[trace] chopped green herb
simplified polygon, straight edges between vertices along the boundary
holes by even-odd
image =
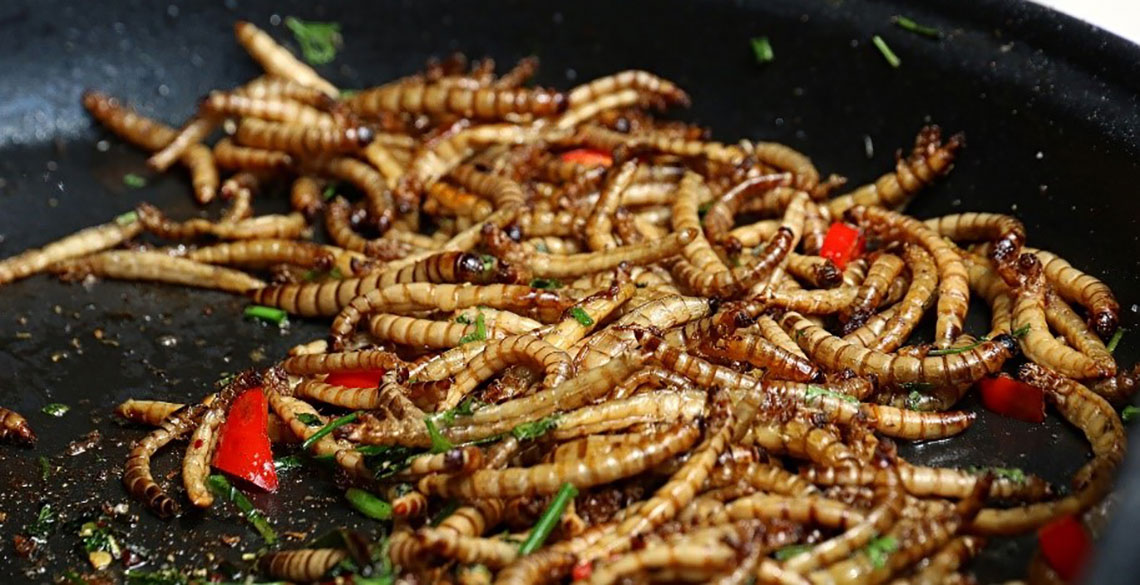
[[[898,548],[898,541],[893,537],[878,537],[874,539],[866,546],[865,550],[873,566],[877,569],[885,567],[891,553],[895,552]]]
[[[220,389],[231,384],[236,377],[236,374],[232,373],[224,373],[214,382],[214,386],[216,389]]]
[[[1140,408],[1133,405],[1129,405],[1122,410],[1121,415],[1122,420],[1126,423],[1130,423],[1137,419],[1140,415]]]
[[[461,314],[454,319],[455,322],[461,324],[468,325],[473,324],[471,320],[466,314]]]
[[[858,399],[852,396],[813,385],[809,385],[806,390],[805,395],[805,400],[812,400],[818,398],[826,397],[853,403],[859,403]]]
[[[310,413],[298,413],[295,418],[306,425],[312,427],[319,427],[323,425],[320,419],[317,415]]]
[[[774,52],[767,36],[756,37],[751,38],[750,42],[756,61],[761,64],[770,62],[774,60]]]
[[[336,196],[336,192],[337,186],[335,183],[329,183],[324,189],[322,193],[322,199],[326,201],[331,199]]]
[[[712,206],[714,202],[710,201],[702,204],[698,207],[698,215],[699,219],[703,220],[706,215],[708,211]]]
[[[355,509],[370,518],[381,521],[388,520],[392,517],[392,510],[391,505],[383,500],[367,491],[356,488],[350,488],[345,492],[345,497]]]
[[[303,58],[309,63],[315,65],[321,65],[329,63],[335,58],[337,51],[343,42],[340,32],[340,24],[333,22],[326,22],[304,21],[291,16],[285,18],[285,24],[293,33],[296,40],[300,44]]]
[[[926,395],[918,391],[911,391],[908,395],[905,401],[905,405],[908,409],[918,411],[924,410],[923,405],[927,399]]]
[[[511,430],[511,434],[520,441],[536,439],[557,427],[560,421],[561,415],[552,415],[547,417],[530,422],[521,424],[515,427]]]
[[[311,282],[322,278],[326,278],[334,280],[341,280],[345,277],[338,267],[334,267],[327,271],[311,270],[306,271],[303,277],[305,280]]]
[[[355,449],[364,456],[365,464],[372,472],[376,479],[384,479],[402,471],[407,468],[412,459],[421,455],[423,451],[407,447],[397,446],[387,446],[365,445]]]
[[[46,539],[54,530],[54,525],[56,521],[56,516],[50,503],[43,505],[40,510],[35,521],[26,528],[26,534],[42,541]]]
[[[810,551],[812,547],[810,545],[802,544],[792,545],[784,547],[776,551],[774,555],[776,560],[783,561],[787,560],[802,553]]]
[[[875,46],[880,52],[888,63],[893,68],[898,68],[901,64],[901,59],[894,53],[883,39],[878,35],[874,35],[871,40]]]
[[[546,254],[550,253],[549,247],[543,241],[539,241],[534,244],[535,251]]]
[[[287,312],[283,310],[276,308],[257,305],[251,305],[245,308],[244,317],[257,319],[273,323],[279,326],[287,323]]]
[[[486,404],[474,398],[469,396],[462,401],[456,407],[431,415],[432,419],[439,422],[444,427],[450,426],[454,421],[457,416],[470,416],[477,409]]]
[[[358,89],[341,89],[339,94],[341,99],[348,99],[353,97],[361,91]]]
[[[1028,334],[1031,329],[1029,324],[1026,324],[1013,331],[1012,330],[1011,335],[1016,338],[1021,338]]]
[[[285,471],[297,469],[303,467],[303,459],[298,455],[290,455],[277,458],[274,462],[275,471]]]
[[[429,523],[431,527],[436,527],[457,510],[460,505],[458,500],[451,499],[431,518]]]
[[[972,466],[966,469],[970,473],[976,475],[983,475],[989,473],[995,477],[1009,480],[1020,484],[1026,482],[1026,476],[1023,470],[1016,468],[982,467]]]
[[[967,352],[977,348],[988,340],[985,336],[970,344],[958,347],[942,348],[933,349],[927,352],[926,356],[935,356],[952,355]]]
[[[60,403],[49,403],[40,410],[45,414],[55,417],[61,417],[67,413],[70,409],[68,405]]]
[[[1106,346],[1109,353],[1114,353],[1114,352],[1122,338],[1124,331],[1122,328],[1118,328],[1115,332]]]
[[[78,535],[83,539],[84,549],[88,552],[105,551],[111,554],[112,558],[119,559],[122,555],[122,549],[111,529],[110,518],[100,516],[99,520],[87,522],[81,525]]]
[[[482,254],[480,257],[483,266],[482,269],[483,272],[489,272],[494,268],[496,260],[494,256],[486,254]]]
[[[561,288],[564,285],[557,279],[537,278],[530,281],[530,287],[539,289],[550,290]]]
[[[208,487],[214,492],[216,496],[224,498],[233,503],[243,515],[254,527],[266,542],[271,545],[276,543],[277,539],[276,533],[264,515],[254,507],[251,501],[240,491],[232,485],[225,476],[218,474],[208,476]]]
[[[572,484],[566,481],[561,487],[528,536],[519,549],[519,556],[527,556],[542,546],[560,519],[565,509],[572,499],[577,496],[579,490]]]
[[[335,419],[319,429],[312,435],[307,438],[302,444],[302,449],[307,451],[318,441],[332,432],[336,429],[347,424],[355,421],[359,416],[360,412],[354,412],[347,415]]]
[[[487,337],[485,321],[485,318],[482,312],[478,312],[474,323],[475,331],[463,336],[459,340],[460,345],[471,342],[478,341],[484,341]]]
[[[571,307],[568,314],[578,321],[582,326],[590,326],[594,325],[595,321],[585,310],[580,307]]]
[[[933,38],[940,38],[941,34],[939,30],[932,27],[921,25],[909,18],[899,15],[895,15],[891,20],[897,26],[903,29],[914,33]]]
[[[437,454],[446,452],[453,448],[452,443],[440,432],[431,416],[424,418],[424,422],[427,428],[431,441],[431,453]]]
[[[138,221],[138,216],[137,211],[132,210],[132,211],[127,212],[120,215],[115,218],[116,223],[121,226],[126,226]]]
[[[41,475],[43,480],[46,481],[49,479],[52,470],[51,465],[49,459],[45,456],[40,456],[38,459],[41,469]]]
[[[125,185],[130,188],[139,188],[144,187],[147,183],[146,178],[134,173],[129,173],[124,175],[122,179],[124,184]]]

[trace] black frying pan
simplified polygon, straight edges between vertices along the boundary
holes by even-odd
[[[844,173],[857,185],[891,167],[893,154],[927,120],[966,133],[970,144],[950,178],[923,195],[910,210],[920,217],[962,210],[1012,211],[1026,222],[1032,245],[1045,245],[1109,282],[1123,302],[1125,328],[1136,324],[1132,303],[1140,301],[1140,265],[1137,261],[1137,136],[1140,131],[1140,49],[1098,29],[1028,3],[929,1],[920,8],[885,2],[611,2],[585,0],[564,4],[514,2],[356,2],[313,6],[311,2],[228,1],[205,6],[143,2],[110,4],[24,0],[0,5],[0,253],[6,256],[116,215],[145,199],[183,216],[193,212],[186,181],[175,173],[134,191],[122,185],[125,172],[145,173],[142,155],[92,125],[78,102],[83,88],[99,88],[127,99],[144,112],[177,124],[208,89],[238,85],[258,72],[232,39],[232,21],[247,18],[285,40],[277,15],[342,22],[347,48],[323,72],[343,88],[374,84],[418,69],[427,57],[459,50],[507,63],[531,53],[543,59],[539,83],[563,87],[624,68],[647,68],[675,80],[692,93],[695,106],[682,115],[709,125],[721,138],[756,137],[784,142],[809,153],[822,171]],[[285,333],[240,320],[241,298],[174,287],[101,282],[89,289],[40,276],[0,289],[0,403],[26,413],[42,439],[33,451],[0,446],[0,581],[50,582],[69,567],[85,568],[73,522],[105,506],[129,502],[118,480],[127,444],[142,433],[113,423],[111,407],[129,396],[183,401],[200,396],[221,373],[268,363],[294,343],[323,335],[323,324],[298,322]],[[931,464],[1019,466],[1061,483],[1086,457],[1086,443],[1056,418],[1037,426],[985,415],[960,439],[906,448],[906,456]],[[260,546],[255,534],[223,505],[163,523],[133,504],[129,541],[149,549],[152,568],[170,556],[178,567],[212,566],[220,557],[240,565],[241,553]],[[340,492],[320,470],[287,475],[283,491],[256,499],[281,529],[314,534],[338,525],[370,526],[340,503]],[[1140,564],[1129,531],[1140,519],[1140,462],[1131,460],[1091,583],[1130,583]],[[1020,576],[1033,549],[1032,536],[995,542],[973,566],[985,583]],[[37,563],[15,558],[9,542],[47,501],[61,509],[60,528]],[[937,42],[892,27],[888,18],[901,13],[947,33]],[[769,36],[776,61],[759,67],[751,56],[749,37]],[[903,60],[900,69],[890,69],[868,40],[880,33]],[[67,455],[68,444],[94,429],[102,435],[97,447],[77,455]],[[74,410],[58,420],[39,413],[46,402],[67,402]],[[1125,364],[1135,361],[1140,340],[1130,334],[1118,352]],[[40,456],[50,457],[51,478],[41,480]],[[176,457],[163,457],[158,473],[174,469]],[[225,534],[242,537],[232,549],[219,541]],[[261,200],[259,210],[270,211],[281,202]],[[874,143],[873,157],[865,153],[864,136]]]

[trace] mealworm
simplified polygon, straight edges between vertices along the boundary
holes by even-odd
[[[229,138],[224,138],[215,145],[213,153],[215,160],[220,167],[240,170],[273,171],[290,169],[294,163],[293,157],[287,153],[274,150],[266,150],[235,145]]]
[[[0,406],[0,441],[4,441],[31,446],[35,444],[37,437],[25,418],[15,411]]]
[[[754,443],[771,453],[785,454],[795,457],[810,460],[817,464],[829,467],[847,467],[857,463],[857,457],[841,439],[833,429],[813,426],[801,420],[794,419],[783,423],[758,422],[751,427],[751,437]]]
[[[630,349],[636,341],[634,334],[629,328],[651,326],[666,329],[705,317],[712,309],[712,303],[704,298],[672,295],[653,300],[636,307],[597,335],[589,338],[580,343],[574,361],[580,372],[606,363]]]
[[[747,336],[733,335],[708,341],[700,346],[700,353],[713,357],[746,362],[758,368],[763,368],[773,377],[801,381],[810,381],[822,379],[822,372],[808,360],[790,352],[772,343],[760,336],[753,335]]]
[[[274,151],[281,151],[300,156],[309,155],[318,155],[358,151],[372,141],[372,130],[365,126],[353,127],[310,127],[264,121],[254,118],[246,118],[239,124],[234,138],[239,144]]]
[[[1115,374],[1117,369],[1114,357],[1107,349],[1106,345],[1089,327],[1083,318],[1079,315],[1066,303],[1051,290],[1046,293],[1046,318],[1048,325],[1057,331],[1076,350],[1080,352],[1099,365],[1105,370],[1110,370]]]
[[[175,139],[176,132],[173,128],[137,113],[132,109],[120,103],[118,99],[98,91],[86,90],[82,97],[83,105],[95,119],[122,138],[148,151],[158,151]]]
[[[578,107],[585,103],[592,102],[605,95],[617,93],[623,90],[632,89],[659,95],[669,103],[685,107],[689,105],[690,101],[688,95],[672,82],[648,72],[639,70],[629,70],[596,79],[576,87],[566,94],[566,101],[569,107],[573,108]]]
[[[843,285],[843,274],[830,259],[814,256],[806,256],[794,253],[788,253],[787,271],[795,277],[816,288],[828,289]]]
[[[1046,319],[1046,285],[1041,262],[1034,254],[1022,254],[1016,263],[1020,283],[1013,309],[1011,326],[1016,330],[1028,329],[1020,340],[1022,351],[1032,360],[1073,378],[1096,378],[1115,375],[1115,364],[1111,359],[1098,361],[1072,348],[1058,342],[1049,331]]]
[[[432,348],[448,348],[456,346],[466,336],[473,335],[476,331],[475,325],[468,323],[460,323],[453,321],[439,321],[387,314],[374,314],[369,317],[368,330],[377,340],[388,341],[404,345]],[[506,332],[497,329],[489,324],[485,327],[486,339],[497,340],[507,336]]]
[[[142,227],[139,221],[132,220],[128,222],[114,221],[83,229],[39,248],[29,249],[15,256],[0,260],[0,284],[5,284],[40,272],[54,264],[71,259],[90,255],[118,245],[131,239],[139,233]]]
[[[594,251],[601,251],[616,247],[617,243],[612,233],[613,229],[613,221],[612,216],[619,204],[622,192],[632,183],[638,164],[636,160],[630,160],[613,169],[607,176],[600,195],[585,225],[585,239],[590,249]]]
[[[236,92],[254,98],[265,98],[270,97],[285,98],[312,106],[322,110],[336,109],[337,103],[335,99],[318,88],[303,84],[288,78],[271,74],[256,78],[237,89]]]
[[[1123,404],[1136,392],[1138,379],[1140,379],[1140,365],[1134,365],[1130,370],[1121,369],[1115,376],[1094,382],[1089,386],[1094,392],[1115,404]]]
[[[628,89],[599,96],[595,99],[570,107],[554,121],[553,127],[560,129],[572,129],[608,111],[640,104],[646,101],[644,96],[636,90]]]
[[[263,268],[274,264],[285,263],[322,270],[329,268],[333,259],[332,254],[320,245],[292,240],[276,239],[252,239],[214,245],[193,250],[186,254],[186,259],[209,264],[223,264]]]
[[[879,206],[887,208],[898,208],[920,190],[951,169],[958,150],[965,146],[964,134],[955,134],[942,144],[941,131],[937,126],[926,126],[917,135],[914,148],[908,157],[899,159],[896,163],[895,171],[882,176],[873,183],[862,186],[851,192],[827,201],[827,208],[831,217],[837,218],[850,208],[857,206]]]
[[[1063,259],[1051,252],[1026,247],[1021,251],[1036,255],[1043,265],[1043,271],[1047,280],[1060,295],[1067,301],[1079,304],[1087,309],[1090,323],[1098,334],[1103,338],[1109,338],[1117,328],[1120,308],[1110,288],[1098,279],[1077,269]]]
[[[457,216],[469,216],[477,220],[483,219],[493,212],[493,204],[489,201],[474,194],[445,182],[439,181],[429,186],[426,193],[425,210],[427,209],[428,203],[435,202],[448,211]]]
[[[532,334],[526,334],[490,341],[483,352],[468,363],[468,367],[457,375],[444,401],[439,405],[440,409],[452,408],[460,402],[464,396],[479,384],[507,366],[513,364],[526,364],[544,371],[543,387],[552,388],[568,379],[574,372],[569,355]]]
[[[883,325],[882,330],[873,341],[865,344],[866,348],[884,352],[893,352],[910,336],[933,301],[938,280],[937,268],[930,254],[922,247],[910,245],[904,248],[903,254],[911,275],[911,284],[894,313]],[[990,338],[1009,333],[1009,329],[1002,330],[994,328],[989,336]],[[995,303],[995,316],[1001,315]],[[983,294],[983,298],[989,298]]]
[[[729,502],[725,508],[726,517],[730,520],[742,520],[755,518],[772,519],[781,519],[803,524],[809,524],[834,528],[850,529],[866,519],[863,514],[841,503],[817,496],[802,496],[793,498],[786,496],[763,494],[755,494]]]
[[[965,498],[974,492],[980,475],[955,469],[898,464],[895,468],[902,486],[911,496],[922,497]],[[891,480],[888,474],[868,466],[842,468],[811,467],[802,471],[801,476],[818,486],[880,486]],[[1001,477],[994,478],[989,488],[988,496],[995,499],[1025,501],[1040,501],[1053,495],[1053,488],[1048,482],[1032,474],[1026,474],[1024,479],[1015,480]]]
[[[1020,255],[1026,236],[1024,224],[1012,216],[1001,214],[971,212],[944,216],[924,221],[927,226],[943,236],[956,241],[968,241],[987,240],[992,242],[990,249],[992,257],[1000,266],[1015,262]]]
[[[56,264],[53,269],[70,279],[77,280],[90,275],[106,278],[171,283],[241,293],[266,286],[264,282],[240,271],[202,263],[157,252],[127,251],[111,251],[90,255],[78,260],[70,260]]]
[[[286,49],[277,43],[266,33],[251,23],[244,21],[237,21],[234,27],[235,37],[253,59],[257,61],[268,74],[291,80],[302,85],[316,88],[332,98],[339,94],[337,88],[325,80],[310,67],[297,59]]]
[[[551,431],[553,439],[562,440],[614,431],[648,422],[660,423],[673,421],[679,418],[688,421],[698,418],[702,414],[706,400],[703,393],[693,390],[679,392],[665,391],[647,392],[632,396],[578,409],[563,415],[557,428]]]
[[[258,566],[272,577],[294,581],[317,581],[326,575],[330,570],[348,557],[347,552],[342,549],[334,548],[306,549],[270,552],[258,559]]]
[[[732,548],[716,543],[686,544],[653,544],[646,548],[623,555],[611,562],[600,564],[593,572],[588,581],[590,585],[607,585],[618,582],[625,576],[659,569],[686,569],[701,570],[702,574],[713,574],[730,569],[732,562],[736,560],[736,553]]]
[[[565,94],[553,90],[518,88],[480,88],[476,89],[435,84],[406,83],[397,85],[387,85],[361,91],[345,101],[348,107],[359,114],[371,116],[386,112],[435,115],[444,114],[455,114],[467,119],[500,120],[514,114],[530,114],[540,118],[551,116],[565,110],[568,101]]]
[[[955,246],[946,242],[942,237],[918,220],[882,208],[858,206],[850,209],[847,213],[858,222],[895,239],[903,239],[923,247],[933,258],[939,274],[936,329],[935,336],[936,343],[940,348],[951,344],[962,332],[962,326],[969,302],[968,273]]]
[[[177,131],[170,141],[147,160],[147,164],[153,169],[161,172],[167,170],[172,164],[186,153],[189,149],[203,141],[217,126],[217,120],[211,116],[198,116],[193,118]]]
[[[286,215],[264,215],[244,220],[229,222],[213,222],[199,218],[178,222],[171,220],[155,207],[147,203],[141,203],[137,209],[139,221],[145,230],[165,239],[189,239],[209,235],[226,240],[253,239],[292,239],[302,234],[307,227],[304,216],[298,213]]]
[[[880,254],[871,264],[868,270],[867,275],[856,292],[850,305],[840,310],[841,318],[846,320],[843,332],[848,333],[862,325],[880,304],[885,296],[890,285],[902,271],[905,265],[902,259],[892,254]]]
[[[159,401],[129,399],[115,407],[115,414],[126,421],[149,426],[159,426],[167,417],[186,405],[178,403]],[[275,414],[270,413],[268,419],[268,434],[272,443],[295,443],[297,439]],[[202,401],[207,403],[211,402],[212,398]]]
[[[335,119],[330,114],[296,101],[279,97],[253,97],[234,92],[213,91],[203,101],[199,110],[206,114],[217,117],[228,116],[246,117],[297,125],[330,128],[338,125]]]
[[[518,557],[518,545],[501,540],[460,535],[447,531],[425,527],[417,531],[416,535],[426,550],[436,555],[466,563],[478,563],[491,568],[500,568],[513,562]]]
[[[633,266],[642,265],[660,261],[676,254],[685,246],[699,237],[694,229],[686,228],[674,232],[659,240],[611,248],[602,251],[560,255],[537,252],[527,255],[526,265],[536,277],[549,278],[565,278],[611,270],[624,263]]]
[[[203,415],[192,435],[183,460],[181,469],[183,482],[189,499],[196,507],[207,508],[212,505],[214,498],[206,483],[206,477],[209,471],[209,461],[215,449],[218,438],[217,432],[225,418],[224,405],[220,408],[215,401]]]
[[[157,451],[173,440],[187,433],[208,408],[205,404],[199,403],[181,408],[162,421],[156,429],[132,445],[124,469],[122,480],[129,494],[146,505],[151,510],[162,518],[167,518],[179,513],[179,506],[175,500],[169,497],[154,479],[150,467],[150,460]]]
[[[930,562],[915,574],[913,581],[915,585],[938,585],[946,582],[949,576],[975,556],[980,550],[983,544],[982,539],[970,536],[962,536],[955,538],[930,558]]]
[[[475,147],[499,144],[527,144],[537,140],[544,134],[538,129],[510,124],[490,124],[461,129],[434,142],[426,144],[419,150],[407,166],[408,171],[401,179],[397,192],[404,192],[408,197],[425,189],[452,171],[475,152]]]

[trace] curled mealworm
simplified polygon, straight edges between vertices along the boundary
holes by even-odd
[[[321,549],[301,549],[273,552],[267,554],[258,560],[258,565],[271,576],[292,581],[312,581],[319,580],[331,569],[348,556],[345,550],[334,548],[325,548]]]
[[[25,418],[15,411],[0,406],[0,440],[27,445],[34,445],[37,439],[35,434]]]

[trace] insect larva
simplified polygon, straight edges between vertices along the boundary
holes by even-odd
[[[157,252],[129,251],[110,251],[91,255],[75,260],[70,260],[56,264],[53,269],[67,279],[78,280],[90,275],[106,278],[170,283],[235,292],[244,292],[265,286],[264,282],[240,271],[202,263]]]
[[[26,419],[18,413],[12,410],[0,406],[0,441],[5,441],[30,446],[35,444],[37,438]]]
[[[794,186],[798,189],[811,192],[819,186],[820,176],[818,171],[807,156],[783,144],[772,142],[751,142],[746,147],[746,151],[760,162],[771,167],[792,173],[794,177]]]
[[[459,165],[450,173],[450,177],[462,187],[469,189],[472,193],[489,199],[493,204],[495,208],[503,208],[511,206],[522,206],[525,202],[525,197],[521,187],[518,183],[506,178],[481,172],[472,165]]]
[[[665,569],[682,570],[699,570],[701,575],[710,575],[730,569],[737,556],[733,549],[720,543],[708,543],[692,544],[681,543],[651,545],[646,548],[623,555],[610,562],[600,564],[594,569],[588,582],[592,585],[608,585],[619,582],[626,576]]]
[[[872,262],[865,278],[856,292],[850,305],[841,310],[841,318],[846,320],[843,333],[848,333],[862,325],[878,307],[886,295],[890,285],[902,271],[905,265],[902,259],[893,254],[881,254]]]
[[[751,433],[753,441],[759,446],[772,453],[788,454],[794,457],[808,459],[817,464],[829,467],[843,467],[855,465],[858,461],[856,456],[833,429],[813,426],[800,420],[793,419],[784,423],[773,423],[757,422],[752,426]]]
[[[883,324],[882,330],[875,339],[865,344],[868,348],[883,352],[893,352],[910,336],[933,301],[938,280],[937,270],[934,261],[926,250],[918,246],[907,245],[902,252],[911,275],[911,284],[892,316]],[[1003,330],[994,329],[988,337],[993,338],[1003,333],[1009,333],[1009,329]],[[1001,314],[995,305],[995,319]]]
[[[255,118],[246,118],[239,124],[235,137],[236,141],[244,145],[270,150],[287,152],[297,155],[316,155],[357,151],[369,143],[373,137],[372,132],[367,126],[326,128],[300,126],[262,121]]]
[[[491,568],[500,568],[513,562],[518,555],[518,546],[503,540],[462,535],[449,531],[426,527],[415,532],[425,550],[448,559],[452,559],[465,563],[479,563]]]
[[[479,221],[491,214],[494,207],[491,202],[476,195],[445,182],[440,181],[432,184],[427,190],[427,198],[425,206],[430,202],[434,201],[449,212],[455,215],[464,216],[469,216]]]
[[[843,284],[843,274],[831,260],[816,256],[806,256],[794,253],[788,253],[787,271],[795,277],[816,288],[830,289]]]
[[[192,119],[181,129],[176,132],[172,139],[148,159],[147,164],[153,169],[160,172],[167,170],[172,164],[186,153],[192,147],[201,143],[218,125],[217,119],[211,116],[199,116]]]
[[[240,170],[273,171],[290,169],[294,164],[293,156],[284,152],[239,146],[235,144],[228,138],[224,138],[215,145],[213,153],[215,160],[220,167]]]
[[[190,439],[182,464],[181,473],[187,496],[194,505],[201,508],[209,508],[212,504],[215,498],[206,484],[206,477],[209,471],[209,462],[214,452],[218,438],[217,432],[225,418],[225,411],[218,407],[215,402],[202,416]]]
[[[216,117],[228,116],[249,117],[297,125],[329,128],[339,126],[332,115],[302,103],[284,98],[274,97],[255,98],[235,92],[228,92],[213,91],[203,101],[200,109],[203,113]]]
[[[904,489],[910,494],[917,497],[966,498],[975,490],[980,475],[956,469],[919,466],[900,463],[895,468]],[[869,466],[834,468],[810,467],[801,472],[802,477],[819,486],[879,486],[891,481],[887,473]],[[1033,474],[1026,474],[1025,479],[994,478],[989,490],[989,497],[997,500],[1039,501],[1052,496],[1054,491],[1050,483]]]
[[[1077,269],[1060,257],[1050,252],[1024,247],[1023,252],[1034,254],[1043,263],[1043,271],[1050,284],[1065,300],[1079,304],[1088,310],[1090,323],[1096,332],[1103,338],[1107,339],[1115,332],[1119,319],[1119,305],[1109,287],[1098,279]]]
[[[1002,214],[969,212],[971,213],[954,214],[926,220],[926,225],[943,236],[956,241],[969,241],[988,240],[992,242],[990,248],[993,259],[1000,265],[1005,265],[1016,261],[1019,256],[1026,237],[1024,225],[1014,217]]]
[[[321,186],[313,177],[303,176],[294,180],[290,192],[290,203],[293,210],[301,213],[307,218],[312,219],[324,205]]]
[[[804,382],[822,379],[822,371],[809,361],[780,347],[757,335],[739,336],[738,334],[709,340],[701,344],[700,351],[703,355],[746,362],[756,367],[765,369],[774,377]]]
[[[789,520],[800,524],[811,524],[833,528],[850,529],[866,519],[863,514],[843,504],[818,496],[794,497],[764,494],[755,494],[729,502],[724,509],[728,520],[740,520],[756,518]]]
[[[396,213],[404,214],[418,206],[418,198],[408,199],[394,199],[382,175],[369,165],[353,158],[341,156],[328,159],[314,166],[314,171],[351,183],[365,195],[365,201],[370,220],[383,232],[394,220]]]
[[[337,102],[333,97],[314,87],[299,83],[291,79],[270,74],[259,77],[238,88],[235,92],[254,98],[284,98],[306,104],[322,110],[334,110],[337,106]]]
[[[600,251],[616,247],[617,243],[612,233],[613,229],[613,221],[612,216],[619,204],[622,192],[631,184],[638,165],[637,160],[630,160],[616,167],[608,174],[600,195],[585,225],[586,242],[591,250]]]
[[[258,566],[272,577],[301,582],[316,581],[325,576],[327,572],[348,557],[347,553],[344,549],[325,548],[321,549],[302,549],[272,552],[267,553],[258,560]]]
[[[650,151],[690,158],[700,158],[733,167],[743,165],[748,154],[738,146],[709,141],[681,138],[657,131],[633,136],[593,126],[584,126],[570,137],[559,141],[560,145],[580,145],[609,152],[620,146],[624,146],[634,153]]]
[[[398,155],[387,146],[373,140],[363,150],[363,155],[381,174],[384,178],[388,188],[395,189],[406,172],[405,162],[401,161]]]
[[[941,140],[941,130],[936,126],[926,126],[917,135],[914,148],[909,156],[897,160],[895,171],[882,176],[873,183],[864,185],[849,193],[827,201],[827,208],[832,218],[839,218],[849,208],[860,205],[898,208],[920,190],[951,169],[958,150],[965,144],[964,134],[955,134],[943,144]]]
[[[643,95],[636,90],[628,89],[600,96],[593,100],[570,107],[554,121],[553,127],[560,129],[572,129],[598,116],[604,112],[635,105],[646,101]]]
[[[180,409],[161,422],[159,427],[138,441],[132,446],[124,469],[123,482],[129,494],[137,500],[141,501],[152,511],[164,519],[179,513],[179,507],[176,501],[169,497],[153,478],[150,468],[150,460],[157,451],[173,440],[188,432],[208,407],[200,403]]]
[[[688,95],[672,82],[648,72],[640,70],[629,70],[598,78],[574,88],[566,96],[566,102],[571,108],[575,108],[609,94],[613,94],[628,89],[634,89],[643,92],[647,92],[661,96],[669,103],[685,107],[689,105],[690,101]]]
[[[345,102],[348,107],[359,114],[370,116],[386,112],[435,115],[442,114],[455,114],[468,119],[491,120],[501,120],[512,114],[529,114],[539,117],[548,117],[563,111],[567,104],[566,96],[560,92],[542,89],[513,88],[501,89],[481,88],[475,89],[435,84],[405,83],[398,85],[388,85],[362,91],[354,95]]]
[[[477,328],[472,324],[465,324],[452,321],[439,321],[387,314],[376,314],[369,317],[368,330],[375,339],[410,346],[445,349],[456,346],[463,337],[474,334]],[[486,327],[486,339],[491,340],[505,337],[506,333],[489,324]]]
[[[173,128],[142,115],[122,104],[115,97],[93,90],[86,90],[82,98],[83,104],[92,116],[122,138],[148,151],[158,151],[168,144],[176,137],[176,132]]]
[[[277,43],[266,33],[251,23],[244,21],[237,21],[234,28],[235,37],[253,59],[257,61],[268,74],[291,80],[302,85],[316,88],[331,97],[336,97],[339,93],[336,87],[321,77],[310,67],[297,59],[286,49]]]
[[[84,256],[116,246],[132,238],[140,232],[142,227],[139,221],[125,222],[114,221],[84,229],[48,244],[41,248],[29,249],[15,256],[0,260],[0,284],[5,284],[41,272],[53,264],[70,259]]]
[[[279,239],[252,239],[218,244],[189,251],[185,257],[190,260],[211,264],[223,264],[264,268],[273,264],[286,263],[323,270],[329,268],[333,259],[332,254],[320,245],[300,241]]]

